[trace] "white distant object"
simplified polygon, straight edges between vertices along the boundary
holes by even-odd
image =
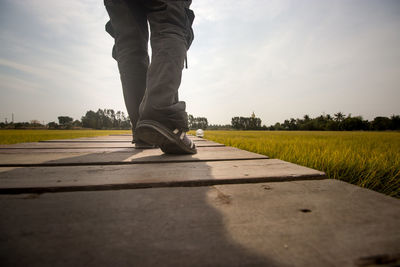
[[[196,136],[202,138],[204,137],[204,131],[202,129],[198,129],[196,132]]]

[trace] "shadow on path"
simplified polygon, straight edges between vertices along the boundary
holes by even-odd
[[[65,266],[186,266],[283,266],[234,241],[229,235],[226,229],[229,218],[225,218],[216,207],[221,206],[228,208],[234,200],[218,191],[215,187],[177,187],[100,191],[34,194],[0,195],[0,261],[3,266],[27,265],[32,266],[54,265]],[[25,175],[24,168],[19,168],[6,172],[0,173],[0,177]],[[198,162],[196,165],[204,169],[204,175],[212,175],[212,169],[204,162]],[[182,168],[178,170],[182,176],[188,174],[195,170]],[[38,177],[39,182],[47,177]],[[249,231],[244,225],[242,231]],[[92,157],[90,154],[79,157]],[[129,157],[129,153],[120,156]],[[132,154],[140,152],[133,150]]]

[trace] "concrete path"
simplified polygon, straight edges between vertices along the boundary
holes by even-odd
[[[112,266],[350,266],[370,266],[380,262],[392,267],[400,263],[400,200],[335,180],[326,180],[324,173],[297,165],[198,138],[192,137],[198,148],[198,154],[175,156],[162,154],[159,149],[137,150],[132,148],[129,135],[86,138],[0,146],[0,261],[2,266]]]

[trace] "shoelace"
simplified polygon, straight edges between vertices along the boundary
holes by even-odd
[[[180,137],[179,136],[180,140],[183,140],[186,135],[186,132],[181,132]],[[192,140],[188,138],[188,139],[190,142],[190,148],[194,148],[195,146]],[[172,132],[177,135],[179,133],[179,129],[176,129]]]

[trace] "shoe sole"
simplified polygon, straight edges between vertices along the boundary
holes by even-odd
[[[172,131],[156,121],[145,120],[138,123],[136,129],[136,134],[139,138],[147,143],[154,145],[158,145],[163,152],[169,154],[193,154],[197,153],[196,147],[191,148],[184,144],[179,138],[179,136],[175,135]]]
[[[155,145],[135,145],[134,148],[137,149],[152,149],[159,148]]]
[[[158,146],[150,144],[148,144],[141,142],[132,141],[133,147],[136,149],[153,149],[158,148]]]

